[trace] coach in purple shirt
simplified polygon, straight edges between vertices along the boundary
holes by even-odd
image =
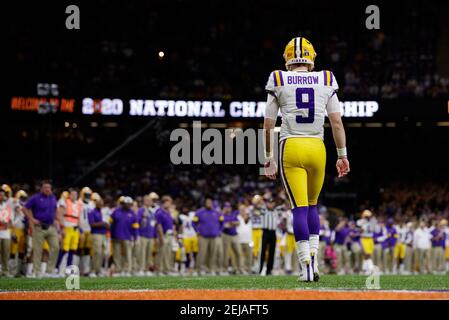
[[[172,241],[174,234],[174,223],[173,218],[170,211],[172,210],[173,206],[173,201],[171,197],[166,195],[161,198],[161,206],[156,212],[157,231],[159,244],[159,248],[157,258],[157,267],[158,273],[162,273],[167,274],[172,271]]]
[[[106,233],[109,226],[108,222],[103,218],[102,209],[104,205],[103,200],[100,198],[94,199],[95,207],[93,210],[88,213],[88,221],[91,227],[92,251],[92,263],[93,275],[97,276],[101,274],[101,268],[105,252],[105,248],[104,244],[106,239]]]
[[[227,271],[230,257],[229,253],[232,249],[233,255],[231,261],[233,272],[241,274],[243,271],[243,262],[241,258],[241,248],[237,232],[237,227],[240,223],[238,217],[239,211],[237,210],[233,211],[230,203],[226,202],[223,207],[224,219],[224,227],[222,235],[223,239],[223,248],[224,254],[223,265],[223,269]]]
[[[348,249],[348,244],[350,241],[349,234],[350,236],[350,229],[348,223],[348,219],[345,217],[340,217],[337,225],[334,231],[334,239],[333,243],[337,256],[337,270],[336,270],[338,274],[343,274],[350,269],[350,252]]]
[[[448,223],[446,219],[442,219],[435,228],[431,231],[432,239],[431,238],[432,245],[431,254],[432,264],[434,269],[433,271],[439,274],[444,274],[445,268],[445,259],[446,237],[445,229]]]
[[[134,200],[130,197],[125,197],[121,196],[119,200],[119,207],[112,212],[111,217],[111,234],[113,245],[113,257],[117,272],[121,275],[129,276],[132,269],[132,241],[135,240],[135,233],[139,226],[138,225],[135,212],[130,208]],[[126,260],[126,269],[125,271],[124,264]]]
[[[213,200],[209,197],[205,199],[204,207],[197,211],[193,219],[193,226],[195,231],[199,233],[199,252],[197,262],[197,269],[198,273],[202,273],[202,268],[204,267],[206,256],[209,252],[213,253],[207,257],[209,259],[208,268],[210,272],[215,273],[217,265],[217,252],[223,247],[220,243],[221,239],[220,235],[223,228],[223,224],[224,218],[222,214],[213,208]],[[221,269],[221,265],[218,267]]]
[[[138,248],[137,261],[138,267],[138,271],[139,275],[151,275],[149,269],[154,267],[153,255],[153,251],[157,235],[156,228],[156,214],[157,207],[154,206],[153,199],[150,195],[146,195],[143,200],[143,206],[138,210],[137,215],[137,220],[140,226],[139,231]]]
[[[55,196],[52,191],[52,186],[50,182],[44,181],[41,185],[40,192],[30,198],[25,205],[25,212],[32,229],[33,253],[33,257],[34,273],[31,277],[41,276],[39,274],[41,267],[42,254],[44,242],[47,241],[49,245],[49,258],[46,271],[47,276],[52,275],[55,267],[59,250],[58,232],[55,223],[57,201]]]

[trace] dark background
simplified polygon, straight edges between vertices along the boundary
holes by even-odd
[[[264,179],[257,175],[259,166],[201,166],[173,167],[169,163],[168,133],[182,122],[187,123],[193,119],[160,119],[159,127],[151,127],[90,174],[84,174],[109,152],[151,119],[105,116],[86,117],[79,114],[38,115],[34,112],[10,111],[11,96],[36,96],[36,83],[58,83],[61,97],[76,98],[78,102],[83,97],[101,98],[106,97],[154,99],[239,100],[265,100],[264,86],[271,70],[284,69],[282,55],[286,43],[294,36],[306,36],[317,50],[316,70],[332,69],[340,85],[339,100],[375,100],[381,103],[383,116],[376,119],[344,119],[348,123],[360,123],[361,127],[347,126],[348,149],[353,171],[347,179],[336,182],[334,169],[335,155],[330,129],[326,128],[326,144],[328,148],[327,175],[322,202],[354,212],[363,204],[381,202],[385,190],[407,187],[418,193],[424,188],[447,190],[449,178],[447,151],[449,144],[449,127],[438,123],[448,121],[447,105],[449,88],[449,36],[447,22],[448,4],[434,1],[396,1],[380,2],[381,30],[365,29],[365,2],[345,4],[337,1],[189,1],[157,1],[16,1],[4,11],[6,42],[0,113],[0,132],[1,156],[0,181],[34,190],[36,181],[50,177],[59,189],[88,184],[98,189],[98,177],[107,180],[103,189],[109,193],[139,195],[154,189],[186,197],[185,185],[177,181],[182,172],[187,172],[192,182],[205,177],[240,176],[243,181]],[[81,30],[67,30],[65,8],[71,4],[79,5],[81,13]],[[261,119],[243,120],[232,125],[244,127],[260,127]],[[208,180],[209,190],[218,190],[220,181]],[[447,207],[447,193],[437,206]],[[368,127],[367,122],[380,123],[380,127]],[[162,61],[157,54],[161,50],[166,53]],[[251,193],[256,189],[247,188],[240,193]],[[387,122],[394,122],[396,127],[387,127]],[[99,125],[92,127],[93,120]]]

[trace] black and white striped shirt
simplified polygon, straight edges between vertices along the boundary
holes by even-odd
[[[262,207],[260,211],[261,211],[262,227],[264,229],[272,230],[276,230],[278,226],[279,222],[279,211],[275,208],[271,210],[270,210],[266,207]]]

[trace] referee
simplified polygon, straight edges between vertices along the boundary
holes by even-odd
[[[260,266],[259,273],[261,273],[263,268],[265,258],[265,254],[268,246],[268,259],[266,271],[266,275],[271,275],[273,267],[276,244],[276,231],[278,224],[279,220],[278,216],[278,212],[275,208],[275,201],[272,197],[267,201],[267,205],[261,208],[262,227],[263,231],[262,240],[262,245],[260,253]]]

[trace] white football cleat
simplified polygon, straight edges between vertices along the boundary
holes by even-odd
[[[315,254],[311,256],[312,261],[311,262],[313,277],[313,281],[318,282],[320,277],[319,275],[318,264],[318,260]]]
[[[299,278],[299,281],[306,282],[311,282],[314,280],[313,269],[310,261],[308,261],[304,263],[301,263],[301,270]]]

